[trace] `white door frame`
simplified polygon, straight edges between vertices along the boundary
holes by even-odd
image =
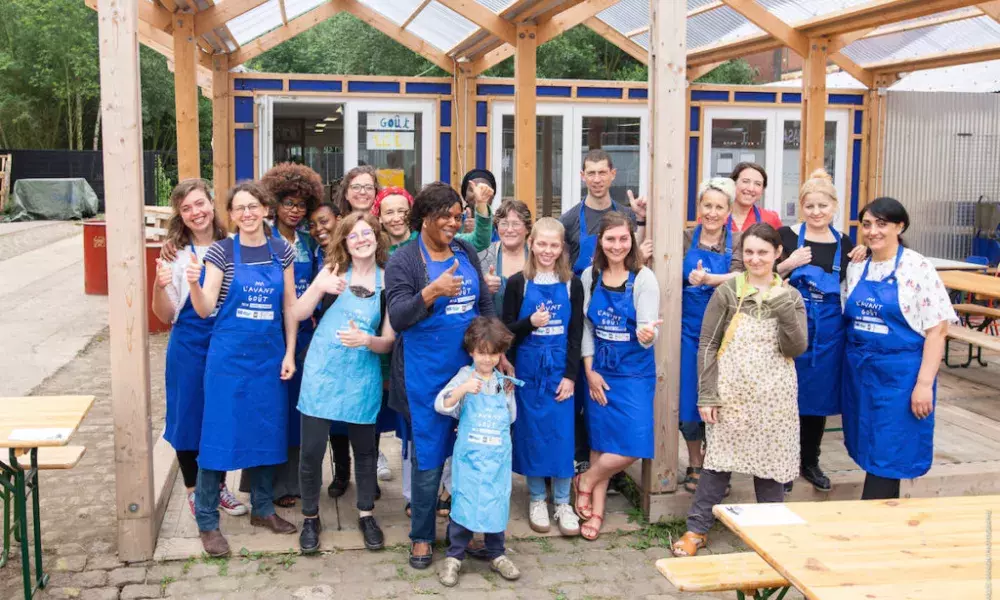
[[[274,96],[265,96],[256,96],[254,100],[257,112],[256,116],[257,142],[257,179],[273,166],[273,110]]]

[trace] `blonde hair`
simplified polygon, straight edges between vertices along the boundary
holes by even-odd
[[[535,223],[528,238],[528,256],[523,271],[526,282],[535,278],[538,271],[532,246],[535,239],[540,232],[556,233],[562,244],[562,253],[557,259],[553,269],[561,282],[565,282],[571,280],[573,273],[569,261],[568,247],[565,243],[565,228],[559,220],[551,217],[543,217]]]
[[[702,181],[698,188],[697,201],[699,205],[704,194],[712,190],[720,192],[727,198],[730,209],[734,201],[736,190],[735,183],[732,179],[724,177],[714,177]]]
[[[812,172],[807,180],[800,186],[799,199],[800,206],[803,202],[808,194],[819,193],[828,196],[833,202],[838,203],[838,195],[831,176],[824,169],[820,168]]]

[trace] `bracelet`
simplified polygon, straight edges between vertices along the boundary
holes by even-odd
[[[637,219],[636,224],[637,227],[646,225],[646,221],[644,220],[638,220]]]

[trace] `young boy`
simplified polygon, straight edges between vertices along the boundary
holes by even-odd
[[[505,554],[505,530],[508,522],[512,474],[512,451],[510,428],[516,417],[516,405],[513,393],[505,390],[505,381],[520,385],[518,381],[501,376],[496,369],[501,357],[510,347],[513,336],[498,318],[477,317],[464,334],[463,346],[472,357],[474,364],[461,368],[435,399],[435,411],[459,419],[458,434],[452,457],[452,506],[448,532],[450,547],[438,575],[440,583],[449,587],[456,586],[467,547],[475,532],[484,533],[486,559],[491,560],[491,569],[507,580],[517,580],[520,575],[519,570]]]

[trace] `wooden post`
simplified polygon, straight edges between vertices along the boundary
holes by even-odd
[[[173,37],[175,69],[174,73],[178,174],[179,180],[200,177],[198,106],[198,94],[196,71],[198,47],[194,33],[194,15],[186,13],[175,13]]]
[[[644,460],[642,470],[643,510],[650,519],[657,520],[664,514],[653,507],[653,494],[677,490],[678,462],[681,294],[683,251],[683,229],[686,218],[685,140],[687,83],[686,78],[686,5],[682,2],[650,2],[649,111],[651,125],[650,160],[651,187],[647,231],[654,243],[654,272],[660,284],[660,317],[663,321],[655,347],[657,379],[654,407],[655,453],[653,460]]]
[[[476,87],[475,78],[468,63],[457,63],[455,73],[455,84],[453,92],[452,151],[452,185],[456,190],[460,189],[461,181],[466,172],[474,168],[476,164]]]
[[[536,137],[537,133],[536,114],[536,60],[537,38],[535,25],[518,25],[515,55],[515,159],[514,164],[515,198],[525,202],[533,215],[537,215],[536,206]]]
[[[232,163],[230,155],[231,132],[230,127],[230,110],[232,99],[229,87],[229,55],[213,55],[212,103],[213,113],[213,134],[212,138],[213,160],[213,184],[216,203],[216,212],[228,226],[228,213],[223,205],[229,188],[232,184]]]
[[[824,166],[825,132],[825,115],[827,103],[826,78],[826,66],[828,58],[829,39],[824,37],[809,39],[808,53],[803,66],[803,81],[802,112],[800,134],[800,182],[804,182],[813,171]]]
[[[150,406],[150,378],[148,352],[148,320],[146,298],[145,232],[143,213],[142,114],[139,79],[138,4],[145,0],[98,0],[99,44],[104,178],[106,203],[111,379],[111,394],[114,428],[116,506],[119,559],[127,562],[151,559],[154,550],[158,525],[154,517],[155,504]]]

